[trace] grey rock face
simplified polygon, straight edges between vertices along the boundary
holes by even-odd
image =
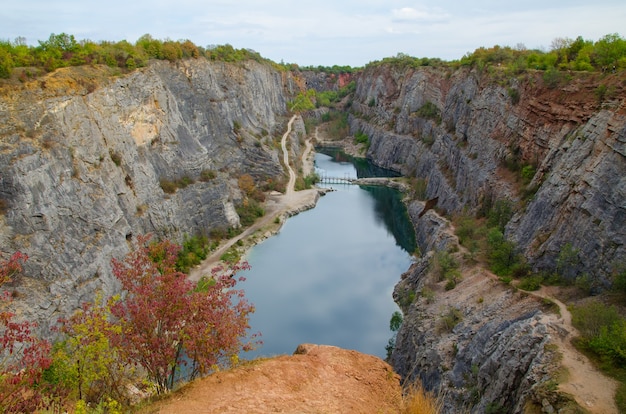
[[[181,242],[184,235],[239,225],[234,205],[241,197],[235,178],[242,174],[249,174],[256,178],[278,177],[283,172],[276,152],[271,145],[272,134],[282,132],[287,97],[284,82],[286,76],[255,62],[236,65],[195,60],[177,63],[155,62],[142,70],[114,79],[108,84],[89,93],[58,95],[27,91],[13,98],[0,97],[0,122],[3,126],[0,159],[0,197],[6,207],[0,232],[4,255],[19,250],[29,255],[20,289],[30,289],[23,297],[24,316],[47,323],[68,312],[100,290],[109,293],[117,290],[110,266],[111,257],[122,258],[129,250],[130,240],[137,234],[153,233]],[[186,177],[194,183],[167,195],[160,186],[163,180],[173,182]],[[204,170],[216,172],[216,178],[202,182],[201,177]],[[36,285],[37,293],[30,291]]]
[[[450,72],[429,68],[399,70],[385,65],[369,68],[360,77],[350,119],[351,133],[364,132],[371,139],[367,157],[378,165],[427,182],[424,199],[438,198],[437,208],[447,213],[476,212],[495,199],[510,199],[518,210],[506,229],[506,236],[514,241],[536,270],[557,271],[571,279],[587,273],[597,288],[608,288],[614,265],[626,263],[626,193],[624,189],[626,176],[624,96],[602,107],[593,99],[593,86],[574,82],[556,91],[540,87],[541,79],[531,74],[522,82],[514,77],[504,86],[468,70]],[[446,220],[433,213],[421,214],[425,203],[413,202],[408,209],[416,231],[416,240],[424,255],[403,277],[394,290],[394,298],[401,306],[405,317],[389,362],[405,380],[420,379],[428,389],[444,391],[445,412],[484,412],[486,408],[515,413],[524,412],[524,402],[538,384],[548,380],[552,355],[545,346],[556,333],[544,320],[541,303],[510,290],[485,275],[464,275],[464,280],[449,292],[428,273],[435,251],[445,250],[456,243]],[[528,186],[537,190],[531,197],[524,197],[524,184],[503,166],[508,159],[537,169]],[[520,101],[513,104],[509,90],[519,91]],[[559,259],[564,252],[570,254],[565,267]]]
[[[359,78],[350,124],[352,133],[365,132],[371,140],[367,155],[374,163],[427,181],[425,199],[438,197],[438,208],[447,213],[457,213],[465,209],[476,212],[490,200],[509,199],[517,206],[517,213],[507,228],[506,235],[515,242],[536,270],[554,271],[560,252],[569,243],[577,255],[569,269],[570,276],[588,274],[599,287],[607,287],[614,266],[626,262],[626,183],[626,118],[623,114],[624,96],[602,106],[594,99],[593,88],[598,85],[574,81],[555,90],[542,86],[540,75],[528,74],[524,82],[512,77],[505,86],[489,80],[489,76],[466,70],[457,70],[451,73],[432,68],[397,70],[385,65],[369,68]],[[507,159],[522,165],[533,165],[537,172],[528,186],[503,166]],[[514,103],[510,96],[511,89],[519,93],[519,102]]]
[[[404,320],[396,339],[396,345],[390,360],[393,367],[406,381],[420,380],[427,389],[442,391],[445,412],[483,412],[487,406],[500,407],[511,413],[523,412],[526,398],[535,386],[547,380],[551,356],[545,349],[552,333],[543,322],[540,307],[536,301],[479,274],[474,274],[462,282],[453,290],[444,292],[433,286],[428,274],[432,251],[412,266],[394,290],[394,300],[403,305]],[[414,301],[407,305],[403,300],[410,291],[416,292]]]

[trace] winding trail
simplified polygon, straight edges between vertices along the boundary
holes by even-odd
[[[288,122],[286,132],[282,135],[281,146],[283,153],[283,160],[289,174],[289,180],[284,194],[275,194],[269,195],[264,205],[266,214],[241,233],[222,244],[214,251],[198,266],[190,270],[189,279],[196,282],[203,276],[211,273],[211,270],[219,265],[221,256],[239,241],[243,241],[264,228],[272,229],[275,234],[280,227],[280,223],[276,223],[276,218],[285,215],[292,215],[297,212],[314,206],[323,190],[315,189],[295,191],[296,174],[289,162],[289,152],[287,148],[287,140],[292,131],[292,124],[300,115],[293,115]],[[313,148],[309,138],[305,141],[306,148],[302,155],[303,171],[312,170],[312,161],[307,160]]]
[[[560,315],[552,313],[545,313],[542,319],[543,323],[554,328],[556,334],[552,336],[554,341],[558,346],[562,356],[561,364],[568,370],[567,378],[559,383],[559,390],[571,394],[579,404],[593,414],[618,414],[618,410],[615,404],[614,398],[618,383],[602,373],[590,362],[588,358],[577,350],[571,342],[573,338],[579,336],[579,332],[572,324],[571,314],[564,303],[554,297],[553,288],[548,286],[542,286],[540,290],[526,293],[544,299],[549,299],[559,306]]]
[[[559,390],[572,396],[580,406],[585,408],[590,414],[619,414],[614,398],[618,385],[617,381],[607,376],[597,369],[587,357],[576,349],[572,343],[572,339],[580,335],[578,331],[572,324],[572,316],[566,305],[556,298],[558,291],[558,287],[550,286],[543,286],[538,291],[522,291],[532,296],[545,300],[550,300],[559,306],[559,314],[543,312],[541,323],[550,328],[552,342],[558,347],[562,357],[560,364],[567,369],[567,376],[559,381]],[[482,271],[488,278],[499,281],[498,277],[483,266]],[[453,223],[449,221],[447,231],[451,236],[456,237],[456,232]],[[459,244],[459,249],[464,254],[468,253],[466,248]]]

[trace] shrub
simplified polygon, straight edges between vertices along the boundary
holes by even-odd
[[[161,187],[164,192],[168,194],[172,194],[176,192],[177,188],[178,188],[175,182],[165,178],[161,178],[159,182]]]
[[[245,227],[252,225],[256,220],[258,218],[264,216],[265,212],[261,205],[257,201],[253,199],[248,199],[246,202],[235,208],[240,218],[241,224]]]
[[[304,177],[304,187],[305,189],[309,189],[314,185],[320,181],[320,176],[316,173],[312,173]]]
[[[615,306],[608,306],[598,301],[592,301],[584,305],[572,308],[572,323],[579,331],[581,335],[580,342],[582,346],[588,349],[605,361],[611,363],[620,368],[626,368],[626,319],[622,317]]]
[[[435,396],[431,393],[425,390],[420,382],[416,381],[410,385],[403,395],[403,404],[400,413],[403,414],[439,414],[443,409],[443,400]]]
[[[543,278],[539,275],[531,275],[533,276],[528,276],[521,279],[520,283],[517,285],[520,289],[528,291],[535,291],[540,289]]]
[[[526,184],[530,182],[536,174],[536,170],[534,166],[530,165],[525,165],[521,170],[520,174],[523,182]]]
[[[117,152],[116,152],[111,149],[110,148],[109,152],[111,160],[112,160],[117,167],[121,166],[121,162],[122,160],[121,155]]]
[[[488,257],[491,270],[498,276],[511,276],[516,269],[522,264],[522,259],[520,255],[516,253],[515,244],[505,238],[501,231],[497,228],[492,228],[487,235],[488,253]]]
[[[428,180],[424,178],[415,178],[413,181],[413,186],[412,184],[414,196],[415,197],[420,200],[425,200],[427,196],[427,192]]]
[[[434,120],[437,124],[441,123],[441,117],[439,109],[436,105],[429,101],[428,101],[418,109],[415,113],[417,116],[428,119]]]
[[[200,174],[200,181],[205,182],[215,179],[217,175],[215,171],[207,169],[203,169]]]
[[[451,332],[455,326],[459,324],[462,320],[462,315],[459,309],[453,307],[449,307],[448,311],[444,314],[443,314],[439,320],[438,329],[439,332]]]
[[[370,142],[369,137],[368,135],[362,132],[357,132],[355,135],[354,139],[354,143],[357,144],[363,144],[367,147],[369,147]]]
[[[520,94],[518,89],[514,88],[509,88],[508,90],[508,94],[511,99],[511,102],[515,105],[519,103],[520,99]]]
[[[445,279],[449,279],[454,278],[458,271],[459,264],[449,252],[444,250],[436,251],[433,261],[433,269],[437,277],[437,280],[441,281]]]
[[[207,256],[209,249],[209,240],[206,236],[200,235],[189,237],[185,235],[183,243],[176,262],[176,269],[186,274],[193,267],[201,263]]]
[[[489,227],[496,227],[503,234],[506,226],[509,221],[513,215],[513,210],[511,201],[508,199],[501,199],[496,201],[493,205],[489,207],[487,214],[487,223]]]

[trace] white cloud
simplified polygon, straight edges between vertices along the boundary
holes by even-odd
[[[392,20],[395,22],[442,22],[447,20],[451,17],[448,13],[440,9],[432,9],[420,7],[420,8],[405,7],[397,9],[392,9]]]

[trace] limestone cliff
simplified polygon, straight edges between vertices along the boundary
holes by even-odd
[[[0,231],[1,249],[4,254],[19,250],[30,256],[17,287],[26,317],[44,322],[54,321],[102,288],[107,294],[115,290],[110,264],[111,257],[121,258],[129,249],[129,240],[136,234],[153,233],[182,242],[183,235],[238,225],[238,216],[233,205],[241,198],[236,179],[244,173],[259,179],[280,177],[282,170],[272,135],[282,133],[287,101],[297,86],[290,75],[252,61],[235,65],[203,60],[187,60],[175,64],[160,61],[124,76],[112,77],[101,68],[71,68],[58,70],[42,79],[17,88],[3,90],[0,96],[0,197],[2,208]],[[175,183],[175,192],[164,193],[162,183]]]
[[[360,78],[352,105],[351,132],[367,132],[371,142],[367,155],[376,164],[399,171],[407,176],[427,179],[426,198],[438,197],[438,208],[447,213],[456,213],[468,208],[474,212],[496,199],[508,198],[516,204],[517,212],[506,231],[537,270],[553,270],[561,248],[569,242],[578,253],[570,275],[586,273],[596,280],[599,288],[607,285],[614,266],[626,259],[626,106],[623,74],[591,75],[580,74],[557,85],[546,85],[541,74],[532,72],[517,76],[502,72],[436,68],[400,69],[383,65],[369,67]],[[530,183],[523,182],[504,165],[528,166]],[[601,87],[612,90],[611,96],[595,93]]]
[[[596,291],[609,287],[614,267],[626,263],[626,99],[624,75],[578,75],[557,84],[545,84],[541,73],[509,74],[494,68],[481,72],[464,68],[400,68],[389,65],[372,65],[360,76],[351,106],[350,131],[367,133],[371,142],[366,156],[375,163],[426,183],[423,199],[437,199],[437,210],[449,214],[480,211],[500,199],[510,199],[517,211],[506,228],[506,236],[513,240],[535,270],[555,271],[561,250],[566,246],[575,253],[566,269],[559,269],[569,279],[588,274]],[[414,201],[408,206],[419,246],[424,255],[402,278],[393,295],[403,309],[404,319],[390,361],[399,374],[410,381],[419,377],[429,389],[443,389],[446,412],[485,412],[523,412],[529,396],[550,406],[556,397],[545,397],[545,385],[553,376],[554,340],[564,334],[547,316],[545,303],[507,287],[482,268],[464,267],[462,282],[449,292],[430,272],[434,251],[459,248],[450,223],[433,211],[421,214],[425,203]],[[614,92],[608,97],[596,93],[603,85]],[[531,172],[524,182],[520,177],[520,170]]]

